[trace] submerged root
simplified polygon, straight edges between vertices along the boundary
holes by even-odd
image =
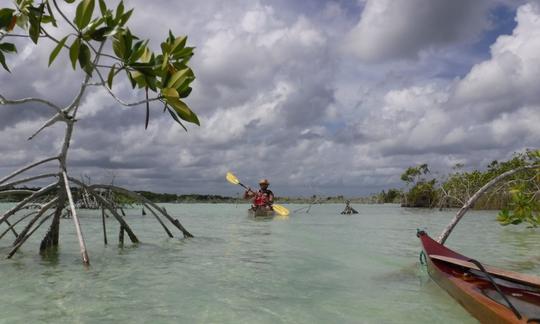
[[[19,241],[12,249],[8,254],[6,258],[11,258],[30,236],[46,221],[51,217],[52,217],[54,213],[51,213],[48,215],[39,222],[36,227],[35,227],[26,235],[19,240]]]
[[[153,208],[161,214],[166,218],[176,227],[183,233],[184,237],[193,237],[193,235],[186,230],[178,220],[171,217],[164,208],[162,208],[157,205],[143,196],[131,191],[124,188],[111,185],[92,185],[88,187],[91,188],[107,189],[123,194],[140,202],[147,206],[151,206]]]
[[[57,183],[52,183],[47,186],[40,189],[24,199],[14,207],[5,213],[0,217],[0,224],[6,220],[18,211],[22,209],[27,204],[36,200],[41,196],[51,191],[56,187],[57,187]]]
[[[7,229],[3,232],[0,235],[0,239],[1,239],[18,224],[27,218],[39,212],[35,211],[33,211],[23,216],[15,222],[13,224],[9,225],[8,229]],[[6,224],[9,224],[7,221]],[[19,234],[15,235],[17,237],[18,235]]]
[[[88,186],[76,179],[69,177],[68,176],[68,180],[87,190],[93,197],[97,199],[99,203],[111,213],[117,220],[122,228],[127,232],[130,239],[134,243],[138,243],[139,241],[137,237],[133,232],[129,226],[122,217],[108,200],[93,190],[93,186]]]

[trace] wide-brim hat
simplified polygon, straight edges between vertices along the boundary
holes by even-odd
[[[261,179],[259,182],[260,185],[265,184],[265,185],[269,185],[269,181],[266,179]]]

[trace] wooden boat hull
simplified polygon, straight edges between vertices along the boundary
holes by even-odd
[[[448,259],[456,259],[466,262],[471,259],[445,247],[432,239],[424,232],[419,232],[418,236],[421,241],[426,257],[428,272],[430,276],[440,287],[444,289],[455,299],[472,315],[482,323],[540,323],[540,308],[540,288],[534,284],[528,284],[505,277],[492,274],[491,276],[504,294],[518,311],[521,318],[517,316],[505,302],[484,273],[464,266],[430,257],[430,255],[448,257]]]
[[[248,210],[248,214],[250,217],[261,218],[271,218],[275,216],[275,211],[271,210],[256,210],[250,209]]]

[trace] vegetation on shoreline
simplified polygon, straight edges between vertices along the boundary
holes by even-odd
[[[401,204],[405,207],[420,207],[459,208],[476,192],[483,186],[491,180],[507,171],[528,165],[532,165],[538,162],[539,151],[532,151],[528,150],[522,153],[517,153],[507,161],[492,161],[484,171],[477,170],[469,171],[464,170],[464,164],[456,164],[451,173],[438,178],[432,176],[429,166],[425,164],[409,168],[401,175],[401,179],[406,183],[406,191],[401,194]],[[531,169],[514,175],[485,194],[475,205],[475,209],[501,209],[508,208],[513,201],[512,190],[519,188],[528,191],[531,199],[538,200],[537,192],[540,185],[540,180],[536,177],[538,170]]]
[[[402,174],[401,179],[407,183],[408,190],[402,196],[402,206],[409,207],[457,207],[469,205],[476,209],[493,209],[500,210],[497,220],[503,225],[526,223],[532,227],[540,227],[540,150],[527,150],[522,153],[515,153],[510,160],[501,162],[497,161],[491,162],[484,171],[475,170],[471,171],[463,171],[463,165],[455,165],[453,172],[439,179],[432,177],[427,164],[423,164],[415,167],[410,167]]]
[[[159,193],[148,191],[134,191],[149,200],[155,203],[249,203],[249,201],[236,197],[218,195],[202,194],[187,194]],[[322,196],[300,197],[276,197],[276,201],[283,203],[310,204],[343,203],[348,199],[353,203],[377,203],[381,202],[377,195],[366,197],[349,198],[339,195],[337,196]],[[0,202],[18,202],[31,194],[28,193],[14,193],[0,196]],[[136,201],[124,195],[119,195],[115,193],[115,201],[120,205],[125,205],[136,204]],[[22,187],[17,190],[23,190],[36,191],[40,189],[39,187],[35,188]],[[79,196],[78,188],[73,188],[74,196],[75,201]]]
[[[428,165],[424,164],[408,168],[400,177],[407,184],[404,190],[395,188],[384,190],[377,194],[363,197],[346,197],[342,195],[332,196],[288,197],[276,197],[276,201],[283,203],[310,204],[343,203],[347,200],[354,204],[395,203],[407,207],[436,208],[459,208],[480,188],[492,179],[503,173],[516,168],[537,163],[540,158],[540,151],[528,151],[521,153],[517,153],[507,161],[492,161],[484,171],[475,170],[471,171],[464,170],[464,165],[458,163],[449,174],[437,178],[432,175]],[[500,217],[501,223],[518,223],[514,213],[510,211],[518,208],[517,215],[524,214],[519,210],[539,210],[539,197],[540,179],[537,169],[531,169],[512,176],[506,181],[483,195],[474,205],[473,209],[481,209],[502,210]],[[204,194],[187,194],[159,193],[148,191],[134,191],[154,203],[249,203],[239,197]],[[1,196],[0,201],[5,202],[17,202],[27,197],[30,193],[13,193],[13,194]],[[115,194],[115,201],[121,205],[135,204],[134,200],[119,194]],[[23,188],[16,189],[36,191],[41,188]],[[74,196],[77,197],[78,188],[73,188]]]

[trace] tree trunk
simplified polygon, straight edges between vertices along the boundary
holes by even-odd
[[[45,237],[42,240],[40,246],[40,253],[44,253],[48,250],[52,248],[57,248],[59,243],[60,221],[61,216],[65,205],[65,193],[63,193],[63,190],[60,190],[58,202],[53,219]]]

